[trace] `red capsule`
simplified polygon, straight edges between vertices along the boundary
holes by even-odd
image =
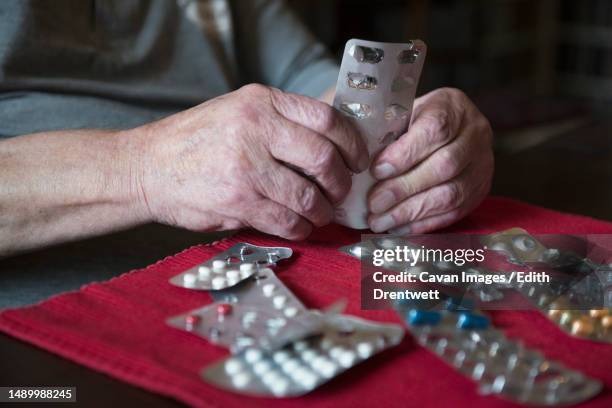
[[[216,309],[219,316],[226,316],[231,314],[232,312],[232,306],[231,304],[223,303],[224,304],[219,304]]]

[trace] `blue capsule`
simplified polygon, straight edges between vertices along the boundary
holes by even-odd
[[[440,312],[436,311],[429,311],[413,309],[408,312],[407,321],[410,325],[434,325],[438,324],[441,320],[442,316]]]
[[[467,312],[461,312],[458,317],[457,322],[457,327],[461,329],[485,329],[490,326],[490,321],[488,317],[482,315],[478,315]]]

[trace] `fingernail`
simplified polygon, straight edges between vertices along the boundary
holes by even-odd
[[[369,155],[366,155],[361,157],[358,164],[358,168],[359,172],[362,172],[368,169],[370,165],[370,159]]]
[[[396,173],[394,166],[388,163],[383,163],[374,167],[373,172],[374,177],[378,179],[383,179],[387,178],[391,176]]]
[[[374,213],[381,213],[385,211],[389,208],[394,204],[396,200],[395,196],[392,191],[388,190],[384,190],[379,193],[375,194],[371,201],[371,206],[370,210]]]
[[[411,229],[409,224],[403,226],[398,228],[392,229],[389,231],[391,234],[403,236],[405,235],[409,235],[411,233]]]
[[[395,226],[395,221],[389,213],[380,217],[376,218],[371,222],[370,227],[372,231],[377,233],[386,231],[390,229]]]

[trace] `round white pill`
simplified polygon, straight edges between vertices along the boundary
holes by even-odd
[[[319,370],[321,366],[325,364],[328,360],[326,357],[322,356],[317,356],[311,363],[311,365],[314,369]]]
[[[270,283],[268,284],[263,285],[262,290],[264,296],[267,297],[271,297],[275,290],[275,285]]]
[[[325,377],[328,378],[332,378],[336,373],[338,368],[336,364],[334,362],[327,360],[324,365],[322,365],[320,369],[320,373]]]
[[[224,269],[226,264],[226,262],[222,260],[214,260],[212,263],[212,267],[214,271],[218,273]]]
[[[254,364],[253,369],[254,373],[258,375],[259,376],[261,376],[271,370],[272,366],[271,362],[267,360],[261,360]]]
[[[276,317],[278,318],[272,318],[267,320],[266,324],[268,328],[273,329],[278,329],[281,327],[285,326],[287,322],[286,321],[285,319],[281,317]]]
[[[284,363],[285,361],[289,360],[290,356],[289,352],[283,350],[279,351],[278,351],[273,354],[273,358],[274,362],[280,365]]]
[[[230,270],[226,272],[226,276],[228,280],[234,280],[238,281],[240,278],[240,274],[238,270]]]
[[[183,283],[188,286],[193,286],[196,282],[197,278],[195,274],[191,273],[187,273],[183,275]]]
[[[247,362],[251,364],[253,364],[257,362],[262,359],[263,353],[258,349],[250,348],[245,351],[244,357]]]
[[[339,356],[338,360],[339,364],[346,368],[350,367],[355,364],[356,356],[355,352],[351,351],[345,351]]]
[[[241,323],[242,321],[242,326],[246,329],[250,328],[250,327],[257,319],[257,312],[253,311],[248,311],[247,313],[246,311],[242,317]]]
[[[326,358],[321,356],[316,358],[312,363],[312,367],[323,376],[327,378],[331,378],[336,374],[337,370],[337,365],[332,361]]]
[[[287,307],[284,311],[285,316],[289,317],[290,318],[295,317],[298,313],[298,309],[294,307]]]
[[[293,345],[294,350],[299,352],[304,350],[308,348],[308,343],[302,340],[298,341],[296,341]]]
[[[227,282],[225,278],[221,276],[217,276],[212,279],[211,284],[214,289],[220,289],[225,287]]]
[[[211,269],[207,266],[200,266],[198,269],[198,275],[200,279],[205,280],[209,278],[211,273]]]
[[[227,360],[224,365],[225,371],[228,375],[233,375],[238,373],[238,372],[242,371],[243,367],[243,365],[241,361],[237,359],[233,358]]]
[[[229,279],[228,277],[227,282],[228,286],[233,286],[239,283],[240,281],[240,279]]]
[[[231,377],[233,385],[237,388],[243,388],[247,386],[251,379],[251,375],[245,372],[241,372]]]
[[[338,346],[334,346],[336,347],[332,347],[329,351],[329,355],[336,360],[347,350],[342,347]]]
[[[315,387],[318,377],[313,372],[305,368],[299,368],[292,373],[291,376],[294,381],[300,384],[305,388],[309,389]]]
[[[301,352],[300,356],[302,360],[308,363],[312,362],[318,355],[318,353],[312,349],[306,349]]]
[[[284,307],[287,301],[287,297],[283,295],[278,295],[273,298],[273,304],[276,309],[280,309]]]
[[[251,263],[244,263],[240,265],[240,271],[243,272],[252,272],[254,269],[254,265]]]
[[[300,367],[300,365],[297,359],[292,358],[288,360],[281,364],[281,368],[285,373],[289,374],[293,372]]]
[[[372,354],[374,350],[374,348],[372,344],[368,342],[361,342],[357,345],[356,350],[357,348],[357,353],[361,358],[365,359],[369,358]]]
[[[280,376],[277,380],[269,384],[270,389],[275,396],[280,397],[285,396],[289,388],[289,382],[285,379],[281,377]]]
[[[275,370],[270,370],[263,375],[261,379],[263,383],[269,386],[273,383],[277,381],[282,378],[282,374],[279,371]]]

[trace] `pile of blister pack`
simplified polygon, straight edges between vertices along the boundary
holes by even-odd
[[[377,323],[340,314],[343,308],[342,304],[335,305],[326,311],[310,310],[287,288],[271,269],[279,261],[292,255],[291,249],[280,247],[260,247],[240,242],[212,259],[172,278],[171,283],[184,288],[209,291],[215,302],[206,306],[169,319],[167,324],[203,338],[214,344],[227,347],[233,355],[202,369],[202,379],[221,388],[248,395],[286,397],[305,394],[375,354],[400,343],[405,331],[398,325]]]
[[[426,55],[426,45],[417,39],[406,44],[381,43],[352,39],[346,44],[335,93],[334,106],[347,116],[364,137],[371,157],[396,140],[407,130],[410,120],[416,91]],[[336,209],[336,221],[340,224],[359,229],[367,228],[367,193],[376,181],[368,170],[353,175],[351,189],[345,199]]]
[[[582,339],[612,343],[612,313],[603,294],[610,293],[612,270],[609,265],[599,265],[570,251],[548,248],[521,228],[514,229],[481,237],[481,241],[488,249],[504,255],[509,264],[524,267],[543,266],[567,275],[562,284],[517,283],[513,284],[471,285],[440,284],[447,287],[445,302],[424,307],[422,303],[400,300],[392,304],[403,318],[418,343],[432,351],[459,372],[477,382],[480,393],[497,395],[513,401],[535,405],[560,405],[577,403],[593,397],[602,389],[602,383],[545,356],[541,352],[525,347],[520,341],[507,338],[502,331],[496,329],[484,312],[475,307],[476,301],[485,306],[488,302],[498,302],[512,291],[520,294],[565,332]],[[433,274],[466,271],[474,274],[491,275],[505,273],[465,264],[460,267],[447,262],[426,262],[398,263],[390,260],[382,265],[384,269],[401,272],[426,270]],[[419,247],[408,238],[383,236],[340,248],[342,252],[362,260],[367,259],[374,251],[400,247]],[[461,286],[461,296],[453,296],[456,286]],[[584,304],[600,305],[590,309],[584,309]]]

